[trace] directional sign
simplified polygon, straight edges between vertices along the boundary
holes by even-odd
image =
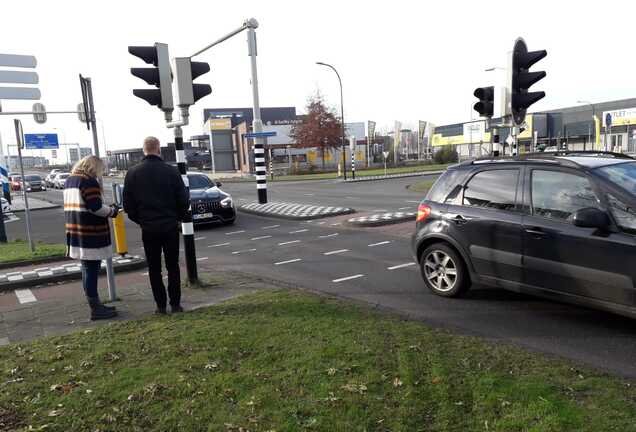
[[[40,89],[33,87],[0,87],[0,99],[27,100],[39,100],[41,97]],[[0,70],[0,83],[31,84],[38,84],[39,80],[37,73],[28,71]],[[9,54],[0,54],[0,67],[17,68],[28,68],[32,69],[36,67],[37,61],[34,56]]]
[[[39,79],[37,72],[31,72],[8,70],[0,70],[0,82],[5,83],[31,84],[39,84]]]
[[[37,65],[37,61],[34,56],[26,55],[0,54],[0,66],[22,68],[35,68]]]
[[[58,138],[57,134],[25,134],[24,136],[26,149],[36,149],[40,150],[47,149],[58,149],[59,147]]]
[[[39,100],[41,96],[40,90],[36,88],[20,87],[0,87],[0,99],[28,100]]]
[[[255,132],[243,134],[245,138],[257,138],[272,137],[277,135],[277,132],[273,131],[268,131],[270,132]]]

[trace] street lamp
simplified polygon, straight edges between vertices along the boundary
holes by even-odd
[[[343,166],[344,180],[348,179],[347,178],[346,152],[345,137],[345,125],[343,103],[343,97],[342,82],[339,74],[335,68],[331,65],[326,63],[320,62],[316,62],[316,64],[328,67],[332,69],[336,73],[339,83],[340,87],[341,105],[341,111],[342,133],[342,156]]]
[[[588,101],[584,100],[578,100],[577,103],[584,104],[586,104],[590,106],[592,111],[592,121],[594,125],[594,128],[596,128],[595,113],[595,105],[592,103]],[[591,127],[592,126],[588,125],[588,141],[592,142],[591,141]],[[585,147],[585,142],[584,145],[584,151],[586,150]]]

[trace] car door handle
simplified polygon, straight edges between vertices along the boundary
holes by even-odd
[[[461,214],[449,214],[448,216],[447,214],[448,219],[459,225],[465,224],[466,223],[472,219],[472,217],[468,217],[464,216]]]
[[[535,237],[539,238],[543,238],[547,236],[547,233],[540,228],[534,227],[532,228],[527,228],[526,227],[525,232]]]

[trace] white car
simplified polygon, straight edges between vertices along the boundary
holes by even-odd
[[[3,214],[11,212],[11,206],[5,198],[0,198],[1,208],[2,206],[2,212]]]
[[[64,189],[66,179],[72,174],[67,172],[63,172],[61,173],[57,173],[54,178],[53,181],[54,186],[53,187],[57,189]]]
[[[52,169],[49,174],[45,177],[45,183],[47,187],[54,187],[53,181],[57,173],[61,172],[61,170],[59,169]]]

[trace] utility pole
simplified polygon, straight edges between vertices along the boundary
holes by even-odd
[[[255,30],[259,25],[253,18],[249,23],[247,30],[248,52],[251,64],[251,74],[253,101],[253,119],[252,128],[254,133],[258,134],[263,132],[260,107],[258,87],[257,68],[256,58],[257,56],[257,47]],[[264,137],[257,136],[254,140],[254,148],[255,168],[258,199],[260,204],[267,204],[267,178],[264,147],[265,141]]]
[[[31,231],[30,211],[29,208],[27,194],[25,184],[25,180],[24,169],[22,160],[21,149],[24,143],[24,137],[21,122],[19,119],[14,119],[15,130],[18,155],[18,159],[22,183],[22,191],[25,209],[25,222],[27,233],[27,239],[31,252],[35,252],[35,246],[32,238]]]

